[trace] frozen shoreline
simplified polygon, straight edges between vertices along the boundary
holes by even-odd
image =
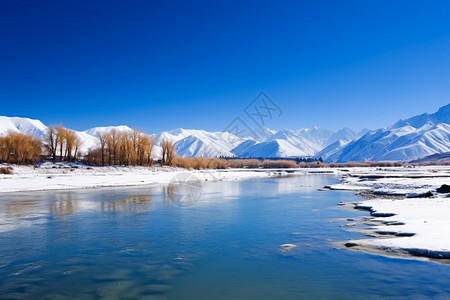
[[[365,217],[353,224],[351,231],[361,232],[373,238],[346,241],[340,245],[349,249],[387,255],[404,256],[405,255],[439,260],[447,263],[450,258],[450,219],[448,215],[450,211],[450,193],[439,193],[435,190],[445,184],[450,185],[450,166],[430,166],[428,167],[400,168],[371,168],[355,170],[350,170],[347,175],[341,175],[341,183],[328,187],[332,190],[342,190],[357,191],[372,199],[351,203],[355,209],[366,210],[370,212],[371,217]]]
[[[174,177],[179,174],[188,172],[194,175],[198,180],[204,181],[240,180],[252,178],[263,178],[287,175],[289,171],[270,169],[235,169],[213,170],[187,170],[182,168],[160,167],[125,167],[117,166],[91,167],[81,164],[59,163],[44,163],[38,167],[13,165],[13,174],[9,175],[0,174],[0,193],[58,190],[86,189],[116,187],[135,186],[143,186],[163,184],[169,184]]]

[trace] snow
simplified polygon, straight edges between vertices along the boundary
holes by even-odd
[[[330,157],[345,147],[351,141],[345,140],[340,139],[329,145],[316,154],[315,157],[320,158],[321,158],[325,161],[328,161]]]
[[[124,167],[118,166],[90,167],[86,165],[78,163],[47,163],[39,164],[38,167],[28,166],[21,166],[13,165],[13,175],[0,175],[0,193],[31,191],[56,190],[77,189],[110,187],[133,186],[142,186],[154,184],[168,184],[177,174],[188,172],[194,174],[199,180],[204,181],[241,180],[243,179],[275,176],[279,176],[280,172],[268,169],[263,170],[257,169],[195,170],[190,171],[182,168],[160,167]],[[287,173],[281,171],[282,175]]]
[[[328,140],[333,136],[333,132],[328,130],[318,128],[317,126],[312,128],[305,128],[297,130],[290,130],[286,129],[278,132],[269,137],[265,142],[269,142],[282,140],[289,143],[289,147],[298,148],[294,152],[300,153],[304,156],[311,156],[321,150],[324,146],[328,145]],[[295,154],[290,156],[296,156]]]
[[[221,157],[219,156],[233,157],[234,155],[231,151],[242,143],[249,140],[241,138],[227,132],[209,132],[201,130],[186,130],[182,129],[178,135],[174,135],[173,131],[169,133],[165,132],[161,134],[157,144],[161,141],[162,138],[168,138],[175,142],[175,149],[178,156],[185,157]]]
[[[0,116],[0,136],[4,136],[10,132],[23,133],[32,135],[36,137],[41,137],[47,128],[41,121],[33,119],[16,117],[10,117]]]
[[[119,132],[131,132],[133,129],[125,125],[121,125],[117,126],[112,126],[100,127],[96,127],[83,131],[83,133],[96,137],[97,136],[100,134],[108,132],[114,129],[115,130]]]
[[[370,221],[371,226],[369,232],[380,234],[384,233],[393,236],[389,238],[375,238],[347,241],[355,245],[355,249],[370,251],[376,249],[393,253],[404,251],[411,254],[436,258],[442,257],[450,258],[450,219],[448,215],[450,208],[450,199],[449,194],[436,193],[436,189],[444,184],[450,184],[450,167],[442,166],[408,168],[403,167],[391,168],[354,168],[345,173],[341,173],[341,184],[331,185],[330,189],[351,190],[370,190],[379,195],[373,199],[357,202],[355,207],[370,209],[372,215],[377,216]],[[434,196],[425,198],[407,198],[420,195],[427,192],[432,192]],[[378,222],[376,226],[372,224]]]
[[[393,217],[380,218],[374,219],[384,222],[402,222],[406,224],[402,225],[388,225],[376,226],[376,232],[383,231],[387,232],[394,231],[398,233],[413,233],[415,236],[407,237],[396,237],[384,239],[369,239],[353,241],[359,245],[370,247],[385,248],[402,250],[417,249],[440,252],[450,252],[450,219],[448,215],[450,208],[450,199],[440,197],[431,199],[417,198],[412,198],[404,200],[393,200],[379,199],[360,202],[364,206],[372,207],[373,211],[379,213],[394,213]]]
[[[298,157],[307,156],[308,154],[302,151],[293,145],[289,142],[285,140],[279,139],[275,139],[275,140],[258,143],[251,146],[246,149],[240,156],[243,157],[288,157]]]

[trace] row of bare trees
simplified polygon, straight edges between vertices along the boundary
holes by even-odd
[[[19,164],[26,164],[38,162],[40,158],[42,151],[42,145],[40,140],[30,135],[20,133],[10,132],[6,136],[0,137],[0,162],[12,163]]]
[[[75,131],[65,128],[61,125],[56,126],[49,126],[46,132],[44,137],[45,141],[45,146],[49,154],[55,162],[58,157],[60,161],[74,161],[79,154],[79,150],[82,144],[80,139],[77,135]]]
[[[152,152],[155,142],[154,138],[144,133],[137,130],[133,130],[128,132],[124,132],[113,129],[106,132],[101,132],[97,134],[99,142],[98,147],[91,150],[85,156],[85,161],[90,164],[103,165],[153,165]]]
[[[7,135],[0,138],[0,162],[23,164],[34,163],[40,161],[43,149],[46,149],[46,155],[50,156],[54,162],[59,161],[74,161],[81,156],[80,151],[82,144],[80,137],[72,130],[66,128],[61,125],[49,126],[44,134],[43,144],[38,138],[25,134],[11,132]],[[125,132],[112,129],[106,132],[100,132],[97,134],[98,142],[98,147],[90,150],[83,158],[86,163],[97,165],[136,165],[147,166],[153,164],[152,151],[155,144],[155,139],[147,134],[136,130]],[[161,140],[162,156],[161,163],[170,166],[174,166],[176,157],[175,148],[174,143],[168,140]]]

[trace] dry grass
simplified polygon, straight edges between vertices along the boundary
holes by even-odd
[[[8,167],[0,167],[0,174],[5,174],[7,175],[12,174],[11,169]]]
[[[404,163],[396,161],[384,161],[376,162],[378,161],[357,162],[335,163],[327,163],[316,161],[312,162],[301,162],[297,165],[301,168],[338,168],[361,167],[397,167],[402,166],[405,164]]]
[[[257,168],[261,167],[262,163],[260,160],[256,159],[231,159],[229,160],[228,161],[231,169],[232,168]]]
[[[178,157],[174,159],[174,166],[190,169],[214,169],[237,168],[337,168],[360,167],[392,167],[403,166],[403,163],[390,161],[386,162],[358,162],[336,163],[326,163],[318,161],[296,163],[295,161],[283,159],[273,160],[243,159],[233,159],[225,160],[227,159],[204,158],[180,158]]]
[[[434,161],[420,162],[410,163],[407,165],[416,166],[449,166],[450,164],[450,160],[439,160],[438,161]]]
[[[176,157],[174,160],[174,166],[180,167],[188,169],[225,169],[230,167],[230,165],[228,161],[224,159],[208,158],[184,158]]]
[[[262,163],[262,167],[265,168],[298,168],[298,166],[296,162],[291,160],[264,160]]]

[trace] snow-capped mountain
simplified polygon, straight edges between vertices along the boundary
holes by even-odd
[[[365,134],[371,130],[364,129],[357,133],[347,128],[343,128],[335,133],[328,141],[329,145],[318,152],[315,156],[318,160],[320,158],[326,161],[328,161],[331,156],[338,152],[346,146],[353,140],[357,139],[361,137]]]
[[[263,158],[286,157],[298,157],[313,156],[331,162],[362,161],[373,160],[412,160],[438,153],[450,152],[450,104],[433,114],[424,114],[404,120],[400,120],[390,127],[373,131],[364,130],[358,133],[346,128],[334,132],[316,127],[293,130],[286,129],[278,131],[265,128],[264,135],[239,137],[229,132],[209,132],[204,130],[184,129],[180,128],[153,135],[156,142],[153,154],[158,158],[161,154],[160,144],[162,140],[168,140],[174,143],[177,154],[182,157],[259,157]],[[42,139],[47,127],[41,121],[16,117],[0,117],[0,136],[12,131],[30,134]],[[83,131],[76,131],[77,136],[82,140],[81,152],[85,153],[99,144],[98,134],[114,129],[123,132],[131,131],[131,127],[123,126],[96,127]]]
[[[180,157],[216,157],[225,156],[230,157],[235,156],[231,151],[245,141],[249,140],[251,138],[240,138],[229,132],[208,132],[203,130],[187,129],[178,128],[170,131],[165,131],[156,136],[156,145],[160,145],[162,140],[168,140],[174,143],[176,152]]]
[[[341,150],[351,142],[351,140],[347,140],[339,139],[326,147],[320,151],[314,156],[319,159],[319,158],[325,161],[329,161],[331,156],[335,155],[337,153]]]
[[[295,130],[284,129],[280,131],[264,128],[263,133],[256,136],[239,137],[229,132],[211,132],[200,130],[179,128],[154,135],[156,144],[153,152],[156,158],[161,156],[162,150],[160,144],[162,140],[168,140],[174,143],[176,152],[180,157],[295,157],[312,156],[338,138],[348,138],[354,134],[351,130],[345,129],[335,132],[314,127]],[[0,117],[0,134],[5,134],[10,131],[26,133],[43,139],[47,126],[38,120],[15,117]],[[129,126],[122,125],[118,126],[97,127],[82,131],[75,131],[82,142],[80,153],[85,153],[99,145],[99,134],[115,129],[120,132],[127,132],[132,130]]]
[[[34,119],[25,118],[17,117],[10,117],[0,116],[0,134],[1,136],[5,135],[10,132],[23,133],[32,135],[36,137],[41,137],[44,133],[47,128],[41,121]]]
[[[300,151],[295,151],[301,155],[292,155],[295,156],[311,156],[315,154],[326,146],[328,141],[333,134],[333,132],[328,130],[318,128],[317,126],[312,128],[307,128],[296,130],[289,130],[287,129],[279,131],[268,138],[265,142],[280,141],[287,141],[290,145],[285,144],[287,143],[280,144],[280,146],[286,148],[286,151],[291,152],[287,148],[292,146]],[[249,154],[253,155],[252,153]]]
[[[114,129],[115,130],[119,132],[131,132],[133,129],[125,125],[121,125],[117,126],[113,126],[99,127],[95,127],[84,131],[82,132],[91,136],[98,136],[98,135],[103,133],[108,132]]]
[[[330,145],[340,140],[345,141],[350,141],[358,137],[359,133],[357,133],[350,129],[346,127],[342,128],[344,129],[339,130],[331,135],[329,139],[328,139],[326,143],[329,145]]]
[[[282,139],[273,139],[275,140],[264,141],[266,142],[257,143],[249,147],[243,152],[238,156],[249,158],[267,158],[290,157],[299,157],[310,156],[305,152],[304,152],[290,143],[286,140]]]
[[[412,161],[412,162],[419,163],[425,163],[444,162],[450,162],[450,152],[443,152],[445,153],[440,153],[431,155],[417,160]]]
[[[423,126],[428,123],[438,124],[443,123],[450,124],[450,103],[440,108],[436,113],[430,114],[426,113],[412,117],[408,119],[404,120],[400,120],[394,124],[391,128],[400,128],[409,125],[415,128],[419,128]]]
[[[404,120],[400,120],[390,127],[368,132],[360,138],[349,143],[346,146],[329,156],[326,161],[338,162],[357,161],[371,161],[396,160],[407,161],[417,159],[434,154],[446,152],[450,151],[450,104],[441,108],[434,114],[424,114]]]

